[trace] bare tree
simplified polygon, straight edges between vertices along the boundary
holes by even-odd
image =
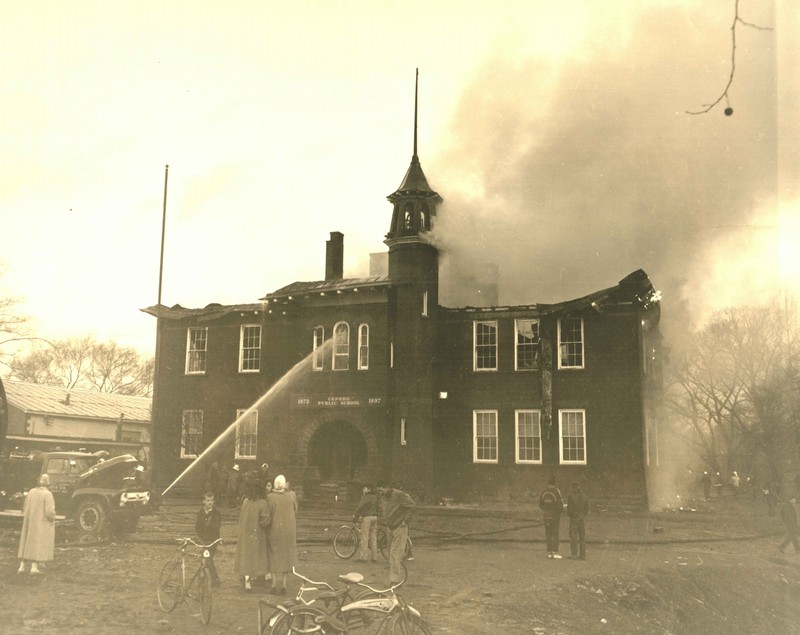
[[[795,300],[786,296],[767,306],[731,308],[717,314],[709,325],[693,337],[686,353],[672,365],[667,395],[667,405],[675,422],[703,461],[715,471],[726,473],[734,469],[752,471],[757,464],[768,470],[772,479],[779,479],[783,465],[797,460],[794,450],[798,440],[798,382],[797,361],[800,354],[800,326]]]
[[[83,388],[101,392],[143,396],[149,396],[152,392],[154,361],[144,358],[133,348],[120,346],[112,342],[98,342],[91,336],[84,337],[59,340],[34,350],[26,355],[17,357],[10,362],[11,378],[28,382],[62,386],[66,388]]]

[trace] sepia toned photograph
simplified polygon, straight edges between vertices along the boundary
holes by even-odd
[[[0,633],[254,633],[258,635],[595,634],[800,635],[800,43],[800,10],[785,0],[462,1],[92,0],[7,0],[0,23],[0,220]]]

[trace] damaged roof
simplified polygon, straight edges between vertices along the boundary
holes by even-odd
[[[388,276],[374,276],[363,278],[340,279],[305,282],[295,282],[266,295],[262,300],[267,301],[291,295],[301,295],[311,293],[322,293],[328,291],[352,290],[361,288],[368,289],[376,287],[384,287],[390,285],[390,280]]]
[[[122,413],[126,421],[147,423],[151,422],[151,398],[139,397],[83,390],[23,382],[7,381],[3,383],[9,405],[30,414],[58,415],[67,417],[118,420]]]

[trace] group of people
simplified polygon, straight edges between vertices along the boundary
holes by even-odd
[[[387,537],[388,556],[390,568],[390,586],[403,581],[402,566],[403,560],[414,556],[406,553],[409,525],[416,505],[411,497],[398,486],[393,486],[384,481],[376,488],[368,486],[363,488],[363,494],[353,518],[354,523],[360,523],[360,531],[361,539],[357,556],[357,561],[366,561],[368,555],[371,562],[377,562],[377,531],[379,522],[384,525]]]
[[[268,478],[266,469],[246,474],[243,480],[243,490],[238,526],[235,562],[234,568],[247,592],[256,581],[272,582],[268,592],[282,595],[286,593],[288,575],[297,562],[296,515],[298,507],[297,498],[283,475],[277,476],[272,483]],[[221,515],[215,506],[215,493],[209,490],[203,496],[203,508],[198,511],[195,528],[198,537],[204,545],[214,542],[220,535]],[[209,565],[214,586],[220,584],[213,558],[214,547]]]
[[[551,475],[548,480],[548,485],[539,498],[539,506],[542,511],[542,516],[545,532],[545,539],[547,551],[547,557],[553,559],[562,559],[559,552],[560,534],[560,520],[565,507],[562,495],[556,484],[555,476]],[[586,560],[586,534],[585,523],[589,510],[589,500],[578,480],[572,482],[571,489],[566,502],[566,512],[570,520],[569,531],[571,558]]]

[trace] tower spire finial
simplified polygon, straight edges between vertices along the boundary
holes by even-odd
[[[414,120],[413,143],[413,158],[417,160],[417,119],[418,97],[418,82],[419,70],[417,67],[416,71],[415,84],[415,92],[414,115]]]

